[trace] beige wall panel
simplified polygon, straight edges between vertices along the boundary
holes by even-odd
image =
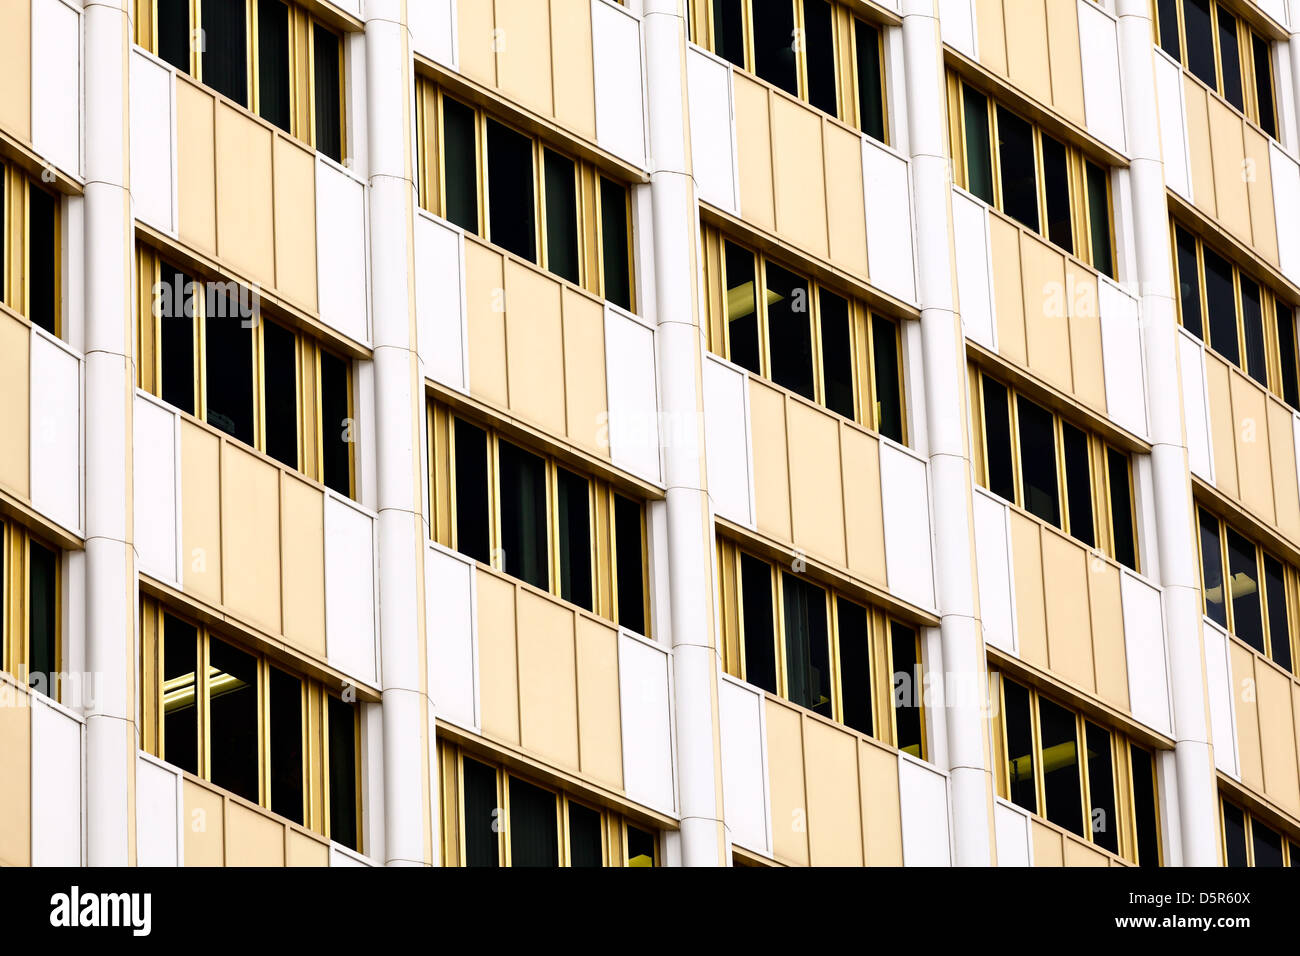
[[[1241,782],[1260,792],[1264,792],[1259,716],[1255,675],[1254,658],[1250,651],[1234,641],[1229,641],[1230,661],[1232,671],[1234,703],[1237,721],[1237,732]]]
[[[1269,448],[1269,435],[1266,392],[1235,369],[1229,371],[1229,376],[1238,466],[1239,493],[1242,501],[1253,513],[1271,524],[1275,520],[1272,488],[1272,471]]]
[[[1205,359],[1215,479],[1217,488],[1232,497],[1238,497],[1235,428],[1229,384],[1229,367],[1226,362],[1206,351]]]
[[[1020,232],[1017,227],[995,215],[989,215],[989,221],[997,331],[998,353],[1021,365],[1027,365],[1024,294],[1021,273]]]
[[[273,220],[272,134],[269,130],[228,105],[218,104],[216,111],[216,159],[217,247],[219,256],[246,274],[268,286],[274,286],[274,258],[275,250]]]
[[[1064,841],[1064,865],[1071,867],[1105,867],[1109,865],[1109,857],[1099,850],[1078,841],[1067,838]]]
[[[1245,170],[1252,228],[1252,248],[1275,266],[1279,265],[1279,258],[1273,189],[1271,177],[1271,160],[1267,137],[1249,124],[1244,124],[1245,153],[1247,162]]]
[[[1297,487],[1297,475],[1292,414],[1288,408],[1270,398],[1268,404],[1269,445],[1273,476],[1274,501],[1276,509],[1276,523],[1279,529],[1293,541],[1300,541],[1300,491]]]
[[[862,804],[866,866],[901,866],[903,862],[898,758],[894,753],[874,744],[859,739],[858,745],[859,765],[859,786]]]
[[[4,312],[0,312],[0,450],[0,486],[30,501],[30,330],[26,325]]]
[[[456,8],[459,58],[458,65],[461,73],[488,86],[496,86],[496,58],[493,45],[494,13],[492,0],[458,4]]]
[[[315,200],[315,162],[313,154],[285,137],[275,136],[273,145],[274,191],[275,281],[279,293],[315,311],[317,307],[317,282]]]
[[[610,452],[607,437],[602,445],[602,436],[608,434],[604,422],[608,413],[604,337],[604,310],[600,304],[567,287],[563,291],[563,344],[565,375],[564,382],[567,427],[566,434],[575,444],[607,460]]]
[[[859,136],[831,122],[823,125],[825,141],[826,182],[832,184],[833,198],[827,205],[830,259],[852,274],[867,277],[868,269],[861,140]]]
[[[216,867],[225,865],[225,849],[223,797],[187,779],[183,783],[184,822],[184,863],[190,867]]]
[[[768,764],[769,768],[785,768],[784,772],[770,773],[773,842],[774,856],[783,861],[807,866],[809,855],[804,780],[804,761],[800,712],[769,699],[765,701],[767,730]]]
[[[176,83],[178,204],[178,222],[180,238],[204,251],[216,253],[216,192],[213,96],[178,75]]]
[[[519,725],[515,585],[481,569],[476,573],[479,649],[481,726],[484,734],[517,745],[519,741]]]
[[[1044,668],[1048,667],[1048,644],[1044,601],[1042,555],[1040,541],[1040,526],[1031,519],[1012,510],[1010,516],[1019,654],[1021,659]]]
[[[981,63],[994,72],[1005,76],[1007,72],[1007,57],[1005,32],[1003,18],[1003,0],[985,0],[974,5],[976,20],[977,46]]]
[[[790,497],[785,412],[786,400],[782,393],[751,376],[749,384],[751,408],[751,434],[763,438],[752,443],[757,524],[760,529],[782,540],[791,540]]]
[[[1126,712],[1130,709],[1127,674],[1127,659],[1120,584],[1120,570],[1109,563],[1088,559],[1088,585],[1096,693],[1106,702]]]
[[[505,264],[506,313],[506,351],[511,411],[558,436],[565,434],[564,354],[561,309],[561,284],[510,259]]]
[[[617,630],[580,615],[577,619],[576,642],[578,721],[581,771],[617,791],[623,788],[622,771],[620,697]]]
[[[1099,313],[1098,281],[1096,275],[1066,259],[1066,298],[1069,304],[1069,342],[1074,394],[1084,403],[1102,412],[1106,411],[1106,401],[1101,332]]]
[[[220,440],[193,423],[181,420],[182,575],[183,588],[187,593],[217,605],[222,603],[221,505],[220,482]]]
[[[1183,78],[1186,109],[1186,118],[1189,138],[1188,148],[1192,174],[1192,190],[1196,206],[1211,216],[1217,216],[1213,154],[1211,146],[1207,92],[1186,73]]]
[[[552,95],[551,29],[547,3],[536,0],[494,0],[496,13],[497,61],[497,81],[501,90],[511,98],[542,115],[554,115]],[[572,69],[572,64],[560,64],[562,69]]]
[[[223,563],[223,594],[226,607],[270,633],[280,633],[280,541],[279,469],[226,441],[222,450],[221,506],[224,518],[221,531]]]
[[[1255,667],[1256,685],[1265,791],[1270,798],[1293,814],[1300,814],[1300,767],[1297,763],[1295,721],[1292,707],[1291,678],[1264,662],[1257,661]]]
[[[796,401],[787,401],[790,490],[791,508],[793,516],[793,543],[811,553],[828,558],[842,566],[846,564],[844,511],[839,450],[839,422],[832,416]],[[755,431],[761,443],[764,439],[765,432]]]
[[[227,866],[280,867],[285,865],[284,841],[285,826],[263,814],[230,800],[227,804]]]
[[[553,72],[555,117],[563,125],[591,139],[595,138],[594,68],[590,0],[550,0],[550,15],[553,58],[556,67]]]
[[[1050,588],[1052,599],[1045,601],[1050,668],[1053,672],[1078,687],[1094,693],[1094,669],[1087,574],[1087,550],[1064,536],[1051,530],[1045,530],[1042,535],[1043,578]]]
[[[287,829],[285,844],[285,865],[291,867],[327,867],[329,863],[329,848],[327,844],[319,842],[299,831]]]
[[[1070,350],[1070,321],[1067,313],[1065,293],[1065,257],[1049,244],[1027,233],[1021,232],[1021,263],[1028,361],[1029,368],[1042,379],[1066,391],[1073,391]]]
[[[773,191],[772,139],[770,127],[767,89],[738,70],[733,75],[733,92],[738,153],[740,194],[742,218],[754,224],[772,231],[775,226]]]
[[[1252,242],[1249,199],[1243,174],[1245,157],[1242,119],[1232,108],[1212,96],[1208,101],[1208,118],[1213,158],[1217,216],[1221,224],[1248,245]]]
[[[857,774],[857,739],[853,734],[805,717],[804,722],[805,763],[807,783],[809,844],[812,864],[818,866],[863,866],[862,813],[858,787],[852,784]]]
[[[325,632],[325,615],[323,493],[311,484],[282,471],[281,552],[281,578],[283,582],[283,633],[286,640],[309,652],[322,657],[326,655]]]
[[[5,693],[14,695],[14,705],[0,706],[0,865],[15,866],[29,866],[31,861],[30,837],[31,833],[31,712],[24,693],[7,687]]]
[[[1062,842],[1061,834],[1036,820],[1031,820],[1034,867],[1059,867],[1064,865]]]
[[[579,769],[578,720],[578,704],[576,678],[574,612],[529,590],[520,588],[517,595],[519,628],[518,642],[520,715],[523,747],[552,761],[574,769]]]
[[[31,7],[29,0],[8,0],[3,6],[3,14],[0,20],[0,89],[4,89],[4,95],[0,97],[0,127],[27,143],[31,143],[31,25],[30,21]]]
[[[1044,104],[1052,104],[1051,73],[1048,44],[1048,25],[1045,0],[1003,0],[1008,70],[1012,83]]]
[[[780,96],[772,95],[772,157],[777,231],[800,247],[823,257],[827,257],[826,181],[820,173],[824,168],[821,133],[823,122],[819,114],[808,107]]]
[[[844,497],[846,541],[849,568],[862,577],[881,584],[887,584],[883,522],[883,506],[879,462],[879,439],[842,423],[840,429],[843,487],[850,490]]]
[[[503,256],[466,235],[465,247],[470,376],[470,389],[473,394],[504,408],[509,406],[506,354],[505,288],[503,276]]]
[[[1082,127],[1086,127],[1077,4],[1046,0],[1045,5],[1048,29],[1047,34],[1051,73],[1052,104],[1059,113]]]

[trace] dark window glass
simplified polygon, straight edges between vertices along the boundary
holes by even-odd
[[[58,250],[56,220],[58,199],[33,184],[28,190],[29,200],[29,245],[28,254],[29,276],[29,320],[52,335],[57,334],[57,320]]]
[[[893,322],[873,315],[871,323],[873,345],[874,379],[877,427],[881,434],[901,443],[903,439],[903,417],[901,379],[899,365],[898,328]]]
[[[871,736],[874,730],[869,649],[870,639],[867,609],[855,603],[837,596],[836,603],[838,630],[839,664],[844,724],[860,732]]]
[[[1233,633],[1261,653],[1265,653],[1259,591],[1259,573],[1255,545],[1230,527],[1226,527],[1226,540],[1232,609]]]
[[[499,441],[501,526],[504,571],[544,590],[548,589],[546,468],[543,459],[506,442]]]
[[[826,593],[821,588],[785,573],[782,577],[783,587],[788,696],[791,701],[827,717],[832,717],[828,637],[826,617]]]
[[[1130,482],[1130,464],[1128,456],[1112,448],[1107,448],[1109,493],[1111,509],[1112,533],[1116,560],[1128,567],[1136,570],[1136,543],[1134,539],[1133,509]]]
[[[1003,385],[985,376],[981,376],[988,489],[1011,503],[1015,501],[1014,467],[1007,391]]]
[[[258,719],[259,715],[258,664],[256,658],[219,640],[211,639],[209,649],[209,733],[211,781],[255,803],[259,801]]]
[[[1039,231],[1039,211],[1033,129],[1030,123],[998,105],[997,114],[1003,208],[1008,215],[1035,231]]]
[[[1267,389],[1267,368],[1260,289],[1257,284],[1243,275],[1240,281],[1241,289],[1242,315],[1247,373]]]
[[[1291,671],[1290,627],[1286,599],[1284,568],[1279,560],[1265,553],[1264,560],[1265,598],[1267,602],[1270,645],[1272,659],[1287,672]]]
[[[458,551],[486,564],[490,563],[487,449],[487,437],[484,431],[460,419],[455,419],[454,426],[455,453],[456,539]]]
[[[656,863],[656,841],[654,835],[635,827],[627,826],[628,867],[654,867]]]
[[[1187,64],[1190,70],[1211,88],[1217,90],[1217,83],[1212,21],[1209,0],[1183,0],[1185,33],[1187,44]]]
[[[465,842],[464,851],[466,865],[472,867],[499,867],[498,831],[501,824],[497,796],[497,776],[495,770],[469,758],[464,758],[462,768],[465,830]]]
[[[1300,408],[1300,371],[1297,366],[1297,354],[1295,328],[1295,315],[1291,308],[1277,301],[1277,330],[1280,358],[1283,395],[1285,401],[1293,408]]]
[[[1223,582],[1223,563],[1219,533],[1219,523],[1214,517],[1202,510],[1199,514],[1200,542],[1202,566],[1202,588],[1204,596],[1207,616],[1226,629],[1227,623]]]
[[[1236,18],[1220,6],[1218,12],[1219,45],[1223,76],[1224,97],[1239,110],[1244,109],[1243,90]]]
[[[574,283],[579,281],[576,169],[571,160],[546,150],[544,154],[544,167],[546,196],[547,266],[550,271]]]
[[[989,204],[994,204],[994,192],[990,141],[988,100],[984,95],[967,86],[963,86],[965,139],[968,188],[971,193]]]
[[[846,299],[822,289],[819,294],[822,365],[823,369],[825,405],[833,411],[852,420],[855,416],[849,307]]]
[[[1251,833],[1254,855],[1253,866],[1261,868],[1279,868],[1283,866],[1282,842],[1280,835],[1273,830],[1263,825],[1256,819],[1252,819],[1251,826]]]
[[[341,42],[339,36],[318,23],[313,23],[315,141],[317,150],[337,162],[342,162],[342,125],[340,52]]]
[[[551,792],[513,777],[509,777],[510,814],[507,833],[510,843],[512,867],[528,867],[532,866],[553,867],[558,866],[558,848],[556,806],[556,796]]]
[[[320,351],[322,448],[323,452],[323,483],[341,495],[351,496],[351,469],[350,450],[353,428],[350,414],[348,366],[345,361],[330,353]]]
[[[490,241],[530,261],[537,262],[533,187],[533,145],[530,139],[488,118],[487,123],[487,167]]]
[[[178,272],[173,273],[163,272],[163,278],[170,286],[159,295],[161,389],[162,399],[190,414],[195,414],[194,335],[194,285],[188,276]]]
[[[630,234],[626,186],[601,177],[601,216],[604,293],[606,299],[625,309],[632,309],[632,286],[630,256]]]
[[[1181,227],[1175,227],[1176,239],[1180,311],[1183,326],[1196,336],[1203,339],[1199,274],[1198,269],[1195,238]]]
[[[1151,752],[1130,743],[1130,758],[1132,770],[1132,783],[1139,866],[1159,866],[1159,831],[1154,761]]]
[[[1245,820],[1243,812],[1233,804],[1223,803],[1224,836],[1226,855],[1226,866],[1231,867],[1246,867],[1248,863],[1245,829]]]
[[[270,739],[269,746],[271,795],[270,802],[272,811],[299,823],[303,823],[303,759],[302,682],[275,667],[270,667]]]
[[[1035,765],[1030,697],[1028,690],[1017,683],[1004,679],[1004,722],[1005,726],[1010,800],[1017,805],[1033,813],[1038,813],[1038,803],[1036,794]]]
[[[600,867],[603,863],[602,820],[600,812],[569,801],[568,806],[569,847],[569,864],[573,867]]]
[[[329,744],[329,763],[328,767],[330,808],[329,831],[332,840],[352,849],[358,849],[357,760],[356,720],[354,707],[331,695],[328,699]]]
[[[196,627],[169,615],[164,615],[163,632],[163,758],[169,763],[193,774],[198,775],[197,747],[198,727],[196,700],[198,668],[197,664],[198,646]]]
[[[646,634],[645,609],[645,586],[642,506],[632,500],[616,494],[614,498],[614,515],[616,543],[618,624],[640,634]]]
[[[1181,56],[1177,9],[1179,0],[1157,0],[1157,9],[1160,47],[1176,61],[1181,62]]]
[[[882,142],[885,137],[884,123],[885,109],[880,31],[874,26],[856,18],[854,19],[860,123],[862,132]],[[987,132],[986,128],[985,143],[987,153]]]
[[[479,233],[478,185],[475,113],[472,109],[454,100],[444,96],[442,100],[442,127],[443,167],[445,198],[445,212],[448,220],[473,233]]]
[[[1042,747],[1045,816],[1052,822],[1080,836],[1084,835],[1082,815],[1081,788],[1076,720],[1073,713],[1048,700],[1039,697],[1040,728]]]
[[[1074,252],[1067,152],[1063,144],[1044,133],[1042,142],[1044,185],[1046,197],[1047,239],[1070,253]]]
[[[246,9],[245,0],[204,0],[201,8],[203,35],[202,59],[203,83],[243,106],[248,106],[247,88]]]
[[[805,56],[807,66],[808,98],[812,105],[833,116],[837,115],[837,90],[831,4],[825,0],[804,0]]]
[[[772,263],[765,264],[766,298],[768,312],[769,350],[773,381],[810,399],[814,397],[812,330],[808,287],[805,280]]]
[[[1255,77],[1255,88],[1259,113],[1259,123],[1262,129],[1276,139],[1277,133],[1271,63],[1271,48],[1269,42],[1257,35],[1252,35],[1252,48]]]
[[[57,647],[58,623],[57,592],[58,554],[31,540],[29,555],[29,641],[28,682],[51,697],[56,697]]]
[[[912,628],[897,622],[891,622],[891,647],[893,671],[891,681],[897,737],[896,744],[898,749],[919,758],[923,758],[922,693],[921,672],[916,633]]]
[[[1067,508],[1071,536],[1091,546],[1095,546],[1091,485],[1091,475],[1087,434],[1067,422],[1062,422]]]
[[[190,73],[190,39],[189,0],[157,0],[155,29],[158,41],[158,56],[184,73]]]
[[[762,78],[792,95],[798,95],[797,69],[794,48],[794,4],[785,0],[770,0],[751,5],[752,31],[755,59],[755,72]]]
[[[1091,723],[1086,723],[1086,737],[1090,806],[1090,830],[1092,842],[1118,854],[1118,839],[1119,819],[1116,811],[1113,766],[1110,733]]]
[[[742,16],[742,8],[744,0],[712,0],[714,44],[714,52],[739,67],[745,68],[744,40],[745,32]]]
[[[292,468],[299,468],[297,397],[297,360],[296,341],[293,333],[274,323],[265,322],[263,326],[264,364],[264,407],[266,426],[266,452],[272,457]],[[332,437],[327,429],[325,436],[327,440]]]
[[[756,374],[761,374],[760,351],[757,316],[754,256],[748,251],[729,242],[724,242],[729,350],[729,360]]]
[[[281,0],[259,0],[257,12],[258,20],[258,74],[259,114],[286,132],[290,132],[291,116],[290,91],[291,87],[289,49],[289,9]]]
[[[215,427],[248,444],[253,444],[254,438],[252,318],[243,318],[239,299],[209,283],[205,337],[206,351],[206,381],[207,397],[206,420]]]
[[[1061,526],[1057,477],[1054,419],[1050,412],[1022,396],[1018,396],[1017,403],[1019,430],[1021,475],[1024,500],[1022,504],[1030,512],[1057,527]]]
[[[1110,232],[1108,178],[1106,171],[1101,167],[1089,162],[1085,162],[1093,265],[1101,272],[1111,278],[1115,278],[1115,270]]]
[[[5,181],[5,177],[0,174],[0,217],[4,217],[7,209]],[[0,221],[0,263],[6,262],[6,241],[4,223]],[[6,284],[4,275],[5,269],[0,267],[0,301],[4,301],[6,293]]]
[[[590,486],[588,480],[561,468],[557,470],[558,525],[559,535],[559,572],[561,598],[592,611],[591,533],[590,522]]]
[[[745,680],[771,693],[776,694],[775,635],[774,630],[771,567],[764,562],[745,554],[740,555],[740,570],[742,597],[742,631],[745,661]]]

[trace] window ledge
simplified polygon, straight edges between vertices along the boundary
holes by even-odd
[[[1258,517],[1243,504],[1196,474],[1192,472],[1193,505],[1200,504],[1213,514],[1228,521],[1256,542],[1277,553],[1280,558],[1295,566],[1300,566],[1300,543],[1284,536],[1275,526]]]
[[[1231,234],[1215,219],[1167,186],[1166,192],[1174,222],[1196,235],[1210,248],[1229,259],[1231,263],[1244,271],[1249,277],[1266,285],[1289,307],[1300,305],[1300,287],[1285,276],[1279,267],[1261,256],[1256,250]]]

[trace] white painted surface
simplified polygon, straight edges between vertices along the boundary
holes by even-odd
[[[82,860],[82,723],[62,708],[51,703],[38,694],[33,694],[31,700],[31,860],[32,866],[81,866]]]
[[[326,494],[324,505],[326,635],[327,658],[331,666],[368,684],[374,684],[377,679],[377,650],[374,587],[374,577],[376,573],[373,518],[331,492]]]
[[[730,64],[692,44],[688,44],[686,59],[690,105],[690,129],[693,167],[698,195],[702,201],[734,213],[739,211],[736,144],[732,98],[732,80]]]
[[[1029,816],[1021,809],[997,796],[995,800],[994,815],[998,867],[1026,867],[1032,865],[1032,840]]]
[[[1121,574],[1121,592],[1131,713],[1135,719],[1166,735],[1171,734],[1170,696],[1164,639],[1163,617],[1160,590],[1125,568]]]
[[[750,458],[750,432],[747,409],[748,381],[744,371],[707,352],[703,364],[703,388],[708,489],[716,514],[750,527],[754,525],[752,502]]]
[[[977,59],[975,16],[973,6],[974,0],[939,0],[939,13],[941,38],[943,43],[953,47],[972,59]]]
[[[407,4],[407,17],[414,51],[453,69],[457,67],[456,57],[457,45],[455,14],[456,5],[455,0],[417,0]]]
[[[660,467],[654,332],[620,308],[607,303],[605,309],[606,378],[608,394],[608,435],[612,460],[617,466],[655,483],[661,480]],[[590,427],[599,431],[601,422],[593,422]]]
[[[764,708],[763,695],[752,687],[727,675],[722,675],[719,685],[719,714],[725,822],[730,830],[732,843],[767,855],[771,850],[771,828],[763,718]]]
[[[1205,663],[1215,764],[1217,769],[1240,781],[1239,744],[1236,729],[1231,662],[1227,632],[1206,617],[1203,624]]]
[[[32,142],[37,152],[65,171],[80,177],[81,170],[81,18],[77,9],[62,0],[32,0],[31,17],[31,124]],[[7,0],[13,5],[24,0]]]
[[[418,211],[415,224],[416,286],[416,303],[419,331],[419,351],[428,377],[459,390],[468,391],[468,334],[465,298],[463,235],[459,230],[423,211]]]
[[[948,810],[947,777],[928,764],[900,752],[899,757],[899,777],[901,821],[904,866],[951,866],[950,818]]]
[[[621,631],[619,637],[619,677],[624,789],[630,799],[669,814],[676,813],[675,786],[670,714],[669,657],[667,652],[648,641]]]
[[[1279,25],[1285,28],[1288,24],[1288,19],[1286,13],[1286,0],[1255,0],[1256,5]]]
[[[982,488],[973,487],[973,498],[976,556],[981,618],[985,642],[1018,657],[1015,627],[1013,565],[1011,555],[1007,505]]]
[[[601,147],[635,165],[644,167],[646,158],[646,134],[643,102],[640,21],[622,7],[600,0],[592,0],[591,12],[595,91],[595,110],[597,141]]]
[[[1116,423],[1138,436],[1146,437],[1148,429],[1144,376],[1143,345],[1140,329],[1138,302],[1107,278],[1101,276],[1098,287],[1099,309],[1105,390],[1108,415]]]
[[[909,303],[914,303],[917,298],[913,243],[914,234],[911,204],[911,189],[908,162],[871,138],[863,136],[863,166],[868,254],[868,268],[871,284]]]
[[[136,218],[173,237],[176,233],[175,204],[176,179],[174,73],[161,62],[137,47],[133,47],[130,66],[131,124],[131,185]]]
[[[1189,148],[1182,68],[1158,47],[1154,51],[1157,98],[1166,185],[1187,200],[1192,200]]]
[[[1121,78],[1117,38],[1116,21],[1092,0],[1077,0],[1079,33],[1086,120],[1089,131],[1103,142],[1120,152],[1126,152],[1125,123],[1120,84]]]
[[[1187,331],[1180,328],[1178,342],[1182,398],[1184,413],[1189,465],[1191,472],[1212,483],[1214,479],[1213,457],[1208,402],[1204,348],[1200,341]]]
[[[33,327],[30,342],[30,429],[31,443],[29,467],[32,506],[39,512],[69,530],[79,531],[81,527],[81,361],[62,343],[50,336],[42,329]]]
[[[368,858],[337,843],[331,843],[329,858],[329,867],[375,867],[376,863]]]
[[[1270,140],[1269,150],[1280,268],[1284,275],[1293,282],[1300,283],[1300,214],[1300,168],[1295,159],[1285,153],[1275,142]]]
[[[426,625],[428,637],[428,682],[437,716],[477,733],[479,728],[475,569],[474,562],[431,542],[426,555]]]
[[[955,262],[960,313],[965,335],[993,351],[997,351],[994,294],[993,295],[987,207],[960,188],[954,186],[952,193]]]
[[[182,780],[179,771],[142,752],[137,755],[136,770],[136,820],[137,862],[140,867],[171,867],[183,865],[183,799]]]
[[[337,165],[318,154],[316,172],[316,200],[318,297],[321,320],[337,331],[362,344],[369,344],[368,298],[367,293],[366,188]]]
[[[935,603],[927,472],[926,463],[886,440],[880,440],[880,461],[882,496],[884,503],[884,528],[887,583],[892,593],[922,608],[933,608]]]
[[[178,415],[138,389],[134,400],[133,435],[134,542],[137,553],[137,567],[140,572],[180,586],[180,487],[178,463]]]

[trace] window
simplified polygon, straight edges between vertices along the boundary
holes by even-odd
[[[0,161],[0,260],[0,301],[55,337],[62,335],[61,308],[61,200],[15,167]]]
[[[906,441],[902,346],[899,323],[796,273],[727,238],[709,227],[704,232],[704,264],[707,295],[708,349],[750,371],[905,445]]]
[[[606,177],[594,164],[570,156],[450,96],[430,81],[417,77],[417,129],[419,196],[422,208],[627,310],[635,309],[633,263],[631,191],[626,184]]]
[[[49,698],[60,700],[62,696],[62,599],[61,554],[58,549],[47,545],[16,523],[0,520],[0,668]]]
[[[440,740],[438,746],[442,785],[441,855],[443,865],[474,867],[554,867],[657,866],[659,861],[658,838],[654,831],[633,823],[616,812],[587,803],[577,796],[534,783],[485,759]]]
[[[180,70],[338,162],[344,162],[343,85],[343,37],[313,18],[303,7],[280,0],[156,0],[156,4],[144,3],[136,5],[136,42]]]
[[[918,629],[883,612],[747,552],[731,540],[718,539],[724,667],[728,673],[816,713],[924,759],[926,755],[922,660]]]
[[[980,370],[971,367],[971,400],[975,421],[976,475],[981,484],[992,492],[1134,570],[1139,570],[1130,454],[1111,445]]]
[[[360,741],[359,707],[332,692],[325,684],[290,671],[263,655],[246,649],[169,610],[150,597],[141,600],[143,729],[145,750],[183,770],[354,850],[361,850]]]
[[[1116,278],[1109,169],[1099,164],[1072,145],[1063,142],[950,73],[949,77],[950,135],[958,185],[1108,277]]]
[[[1300,867],[1300,836],[1286,835],[1263,822],[1253,814],[1221,797],[1220,804],[1223,839],[1223,860],[1227,867]]]
[[[441,544],[640,634],[650,634],[648,554],[644,504],[614,488],[609,481],[580,471],[547,455],[535,453],[489,429],[462,418],[436,403],[429,410],[433,538]]]
[[[1291,565],[1275,557],[1262,547],[1202,507],[1198,509],[1198,520],[1204,614],[1258,652],[1270,658],[1286,671],[1294,673],[1292,607],[1300,588],[1300,573]]]
[[[233,282],[201,280],[166,263],[151,250],[141,247],[138,257],[140,299],[138,331],[141,355],[138,386],[343,495],[353,496],[355,426],[352,409],[351,362],[327,350],[306,332],[296,331],[261,314],[252,293]]]
[[[827,0],[705,0],[690,5],[691,39],[716,54],[829,115],[855,127],[877,140],[886,141],[886,102],[884,74],[883,27],[855,15],[848,5]]]
[[[1271,44],[1217,0],[1156,0],[1157,41],[1162,49],[1225,100],[1276,139],[1277,131],[1271,57]]]
[[[1155,762],[1152,752],[1135,743],[1120,732],[1107,728],[1003,674],[991,674],[995,713],[994,743],[998,768],[998,795],[1078,836],[1141,865],[1158,866],[1161,859]]]

